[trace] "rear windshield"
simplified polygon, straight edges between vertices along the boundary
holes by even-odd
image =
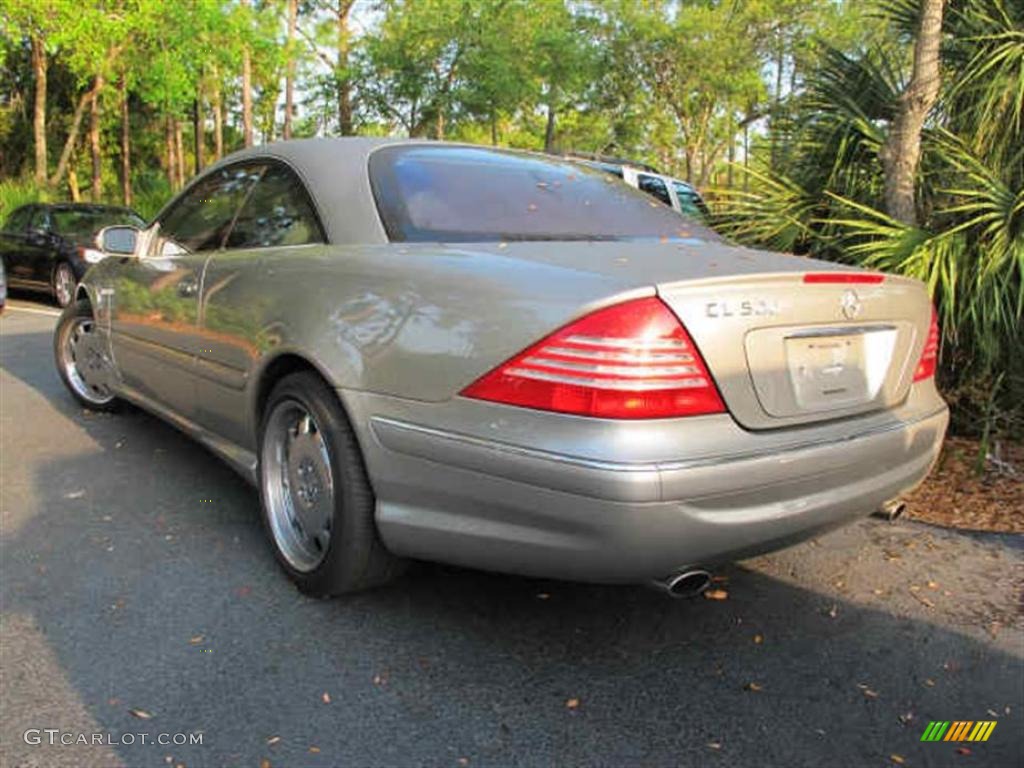
[[[143,220],[134,214],[126,211],[99,209],[62,209],[58,208],[51,211],[51,222],[53,230],[62,235],[87,237],[95,234],[104,227],[118,225],[130,225],[141,228],[145,226]]]
[[[385,228],[392,241],[423,242],[474,242],[508,240],[557,240],[718,239],[713,233],[606,173],[558,159],[483,148],[440,146],[399,146],[380,149],[370,157],[370,180]]]

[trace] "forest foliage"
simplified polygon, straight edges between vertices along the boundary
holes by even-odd
[[[941,385],[954,403],[959,429],[1020,433],[1024,398],[1022,328],[1024,253],[1024,3],[1007,0],[244,0],[0,0],[0,218],[19,202],[42,197],[126,202],[149,217],[202,166],[247,144],[314,135],[409,135],[558,152],[583,151],[629,156],[691,181],[710,198],[719,229],[740,242],[910,274],[929,283],[943,326]],[[886,147],[912,89],[925,7],[940,11],[938,96],[928,107],[913,175],[911,215],[894,216],[886,201]]]

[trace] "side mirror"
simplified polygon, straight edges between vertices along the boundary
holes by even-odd
[[[105,253],[114,255],[131,256],[135,254],[138,237],[140,231],[135,227],[127,225],[116,225],[102,228],[96,238],[96,246]]]

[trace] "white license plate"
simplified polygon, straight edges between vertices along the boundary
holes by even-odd
[[[785,339],[786,355],[789,373],[797,404],[801,409],[811,411],[829,410],[850,407],[870,402],[878,396],[889,368],[896,339],[895,328],[883,327],[848,333],[836,333],[826,330],[795,334]]]

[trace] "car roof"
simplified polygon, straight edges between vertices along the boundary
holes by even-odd
[[[387,243],[388,239],[379,217],[370,186],[367,167],[370,154],[381,147],[399,145],[443,145],[435,141],[368,137],[339,137],[288,140],[244,149],[226,156],[211,167],[210,171],[232,164],[248,160],[270,159],[284,162],[297,173],[311,193],[329,242],[336,244],[353,243]],[[444,142],[443,146],[461,146],[451,142]]]

